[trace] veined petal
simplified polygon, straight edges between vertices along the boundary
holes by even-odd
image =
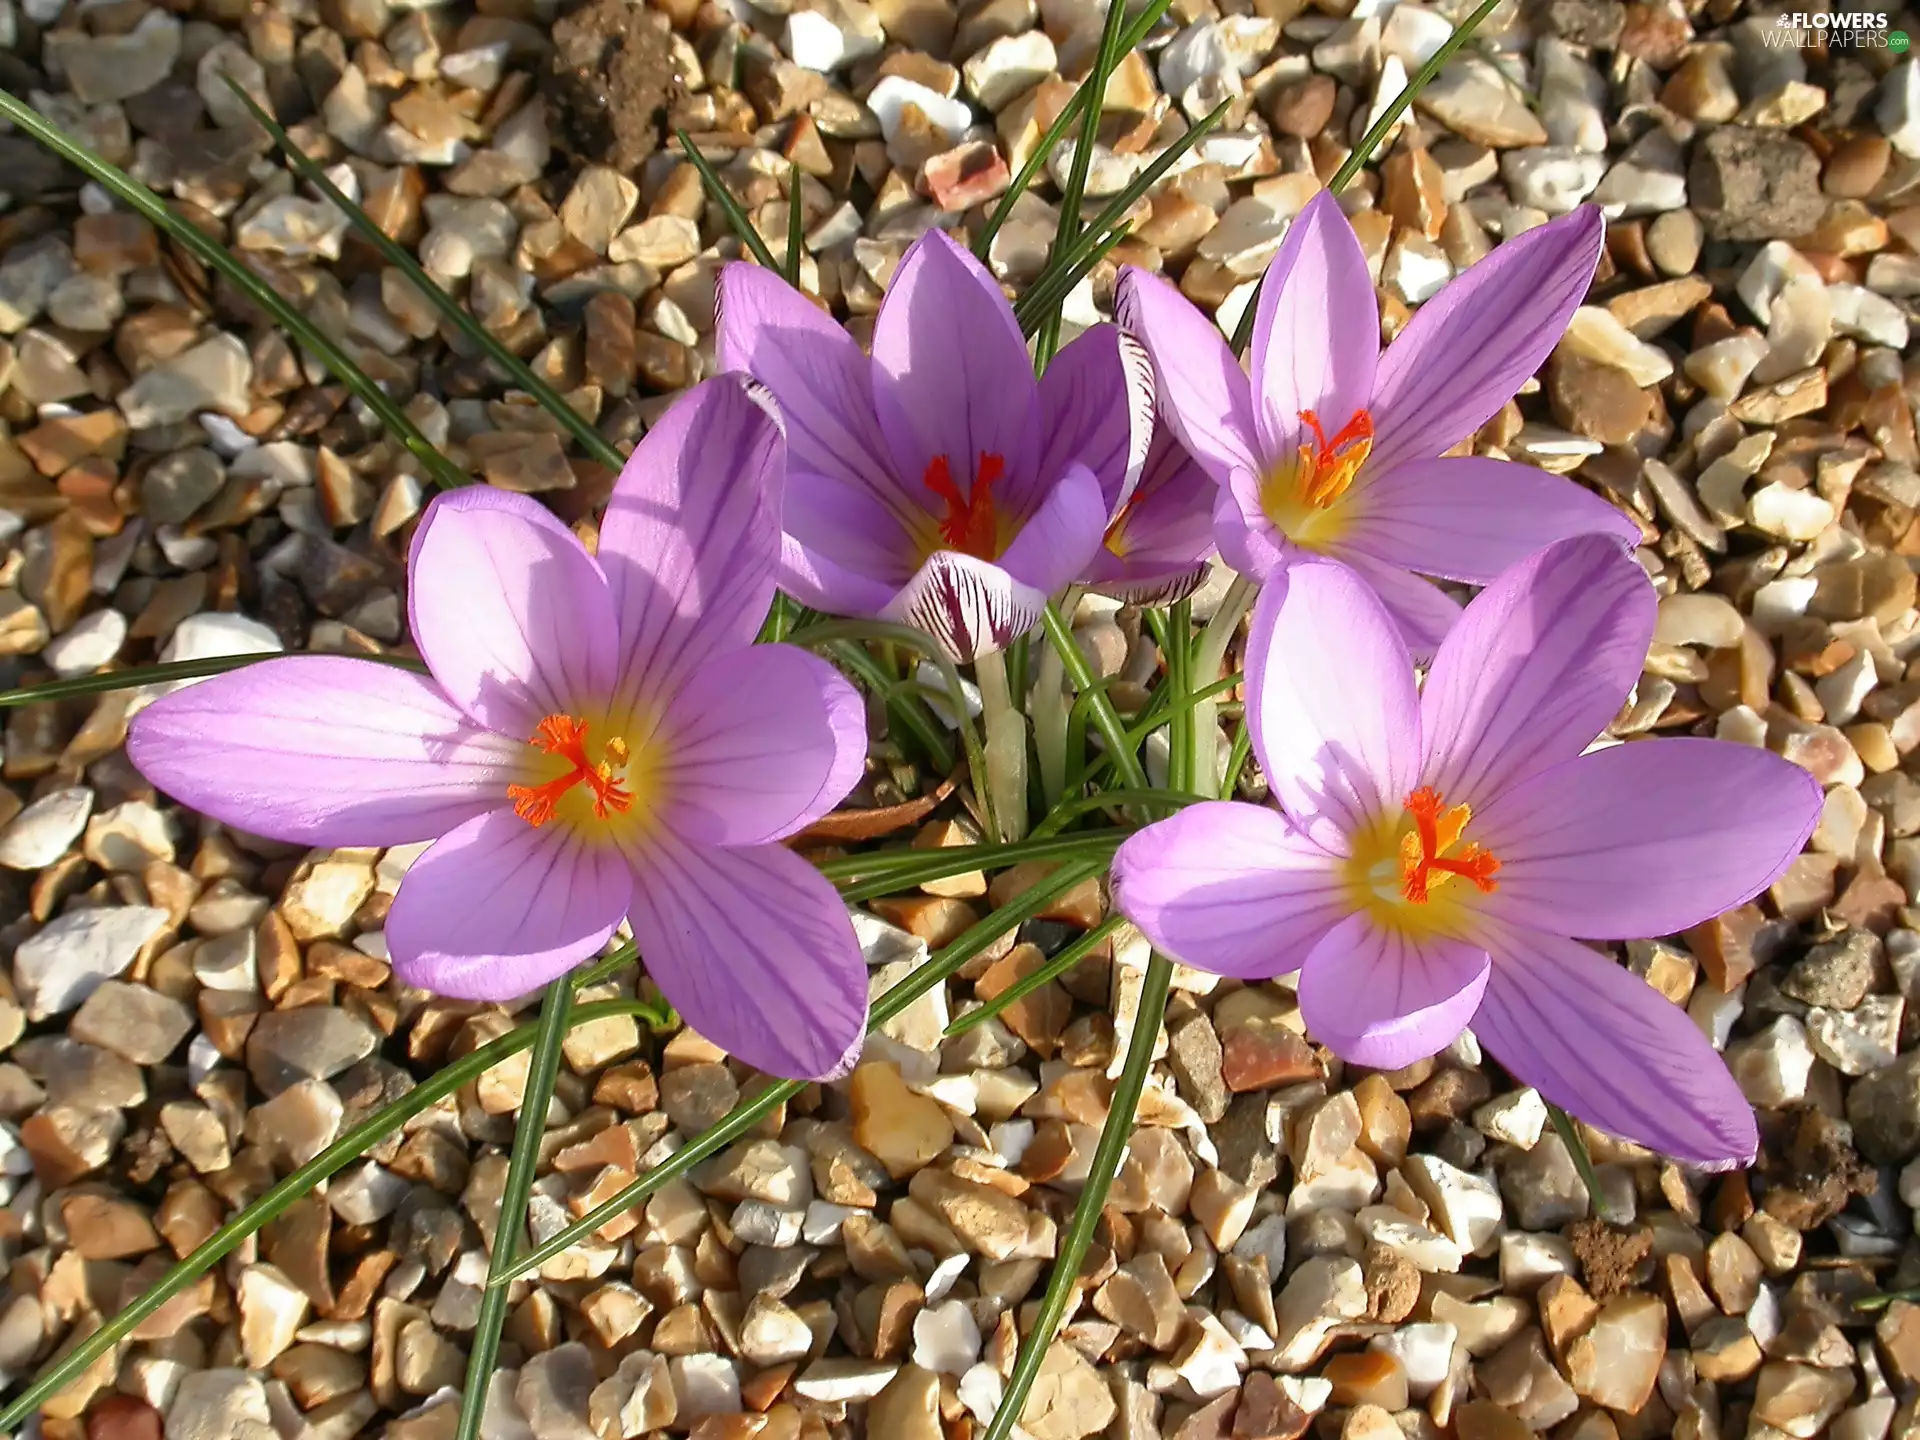
[[[865,964],[844,906],[828,881],[806,861],[777,845],[730,849],[664,839],[649,845],[635,865],[632,924],[645,966],[666,997],[696,1031],[735,1057],[769,1074],[798,1079],[837,1079],[858,1060],[867,1018],[867,977]]]
[[[669,702],[664,730],[665,768],[661,784],[672,808],[667,824],[683,836],[706,844],[757,845],[784,838],[828,813],[852,788],[864,771],[867,735],[864,704],[855,688],[827,663],[793,645],[755,645],[713,656]]]
[[[1214,498],[1212,526],[1216,549],[1227,566],[1254,581],[1264,584],[1294,560],[1312,554],[1293,545],[1262,511],[1257,498],[1258,479],[1245,469],[1231,471],[1227,482],[1219,485]]]
[[[1354,517],[1342,547],[1399,569],[1471,584],[1489,584],[1507,569],[1553,542],[1583,534],[1608,534],[1630,548],[1639,543],[1640,529],[1631,518],[1571,480],[1519,464],[1479,456],[1407,461],[1381,473],[1368,468],[1352,501]]]
[[[1431,582],[1411,572],[1381,562],[1344,545],[1328,554],[1359,574],[1386,609],[1414,663],[1423,664],[1432,659],[1463,613],[1463,607]]]
[[[874,409],[871,361],[842,326],[778,276],[752,264],[737,262],[722,267],[716,287],[716,358],[719,369],[750,375],[771,390],[779,407],[794,466],[832,476],[860,490],[901,519],[911,518],[921,507],[917,499],[908,500],[889,464],[887,446]]]
[[[1475,598],[1434,659],[1421,699],[1427,754],[1424,777],[1452,802],[1483,806],[1519,779],[1576,756],[1604,729],[1636,682],[1651,641],[1657,605],[1644,572],[1611,537],[1587,536],[1557,543],[1510,570]]]
[[[1474,814],[1474,835],[1501,860],[1497,890],[1484,904],[1517,925],[1595,939],[1625,939],[1676,933],[1743,903],[1773,883],[1791,865],[1819,820],[1823,800],[1821,786],[1807,771],[1764,750],[1710,739],[1674,738],[1629,743],[1585,754],[1520,781]]]
[[[1452,1042],[1473,1018],[1489,979],[1488,953],[1467,941],[1435,935],[1418,937],[1380,927],[1368,913],[1354,913],[1329,932],[1305,959],[1298,983],[1299,1000],[1309,1033],[1348,1062],[1392,1071],[1436,1053]]]
[[[1005,467],[993,494],[1032,500],[1040,438],[1040,396],[1027,347],[1009,302],[982,263],[942,232],[931,229],[911,246],[899,264],[875,322],[872,347],[874,403],[897,470],[912,487],[920,486],[932,463],[944,457],[959,493],[971,495],[982,455],[999,456]]]
[[[1139,482],[1154,432],[1154,395],[1151,364],[1138,341],[1110,323],[1090,327],[1061,350],[1038,381],[1043,433],[1039,458],[1033,472],[1037,485],[1048,486],[1075,461],[1087,466],[1098,480],[1110,516],[1124,505]],[[1041,495],[1016,497],[1009,491],[1009,501],[1019,500],[1023,513],[1040,503]]]
[[[1207,559],[1214,549],[1212,511],[1219,487],[1173,437],[1170,427],[1162,425],[1156,431],[1139,484],[1118,517],[1110,522],[1105,542],[1082,577],[1105,593],[1138,603],[1164,603],[1190,591],[1204,579]]]
[[[1047,595],[1077,578],[1101,548],[1109,513],[1097,479],[1087,465],[1071,463],[1047,494],[1039,509],[1028,519],[1001,556],[998,565],[1017,580]]]
[[[1353,911],[1339,873],[1340,859],[1315,845],[1281,815],[1266,807],[1234,802],[1209,802],[1190,806],[1131,835],[1117,853],[1111,870],[1116,906],[1163,952],[1211,973],[1253,981],[1296,970],[1323,937]]]
[[[938,641],[951,658],[963,663],[1004,648],[1037,623],[1046,601],[1046,593],[1016,579],[998,565],[950,550],[931,554],[915,575],[893,598],[881,613],[884,618],[915,626]]]
[[[518,777],[524,743],[480,729],[428,678],[373,661],[332,656],[294,656],[261,662],[163,696],[134,717],[127,740],[128,756],[144,776],[171,797],[219,821],[267,838],[316,846],[388,846],[429,840],[506,803],[505,789]]]
[[[1572,939],[1483,920],[1480,929],[1492,955],[1492,973],[1473,1025],[1480,1042],[1518,1079],[1580,1120],[1694,1166],[1722,1170],[1752,1163],[1759,1141],[1753,1112],[1722,1060],[1684,1011],[1635,975]]]
[[[1122,268],[1115,290],[1115,310],[1121,326],[1141,341],[1154,365],[1158,412],[1198,462],[1223,485],[1236,467],[1258,474],[1263,468],[1255,423],[1250,380],[1215,325],[1166,280],[1131,266]]]
[[[1396,814],[1418,781],[1421,746],[1420,713],[1412,665],[1398,630],[1370,588],[1354,571],[1337,563],[1316,559],[1291,565],[1263,589],[1254,607],[1247,653],[1247,715],[1254,746],[1273,793],[1294,823],[1323,849],[1345,855],[1348,836],[1389,813]]]
[[[620,628],[602,568],[563,524],[530,497],[475,485],[440,494],[431,502],[414,536],[409,563],[408,588],[411,631],[434,677],[449,698],[482,727],[525,741],[548,714],[575,713],[610,694],[618,671]]]
[[[855,571],[797,541],[793,536],[782,534],[779,587],[804,605],[828,614],[844,616],[879,616],[897,593],[897,588]]]
[[[1379,348],[1379,311],[1364,251],[1333,194],[1322,190],[1293,221],[1260,286],[1251,351],[1255,417],[1262,446],[1269,457],[1291,456],[1310,434],[1302,419],[1303,412],[1314,412],[1330,436],[1370,403]]]
[[[912,529],[864,491],[840,479],[809,471],[788,469],[784,491],[783,534],[810,553],[831,561],[836,568],[883,586],[889,595],[910,577],[938,533],[932,517],[923,515]]]
[[[1596,206],[1585,206],[1504,243],[1423,304],[1381,357],[1374,388],[1375,444],[1370,463],[1383,469],[1411,460],[1437,457],[1480,428],[1538,370],[1562,335],[1592,281],[1604,238],[1604,220]]]
[[[751,643],[771,603],[780,544],[780,487],[786,452],[778,425],[761,400],[766,393],[735,375],[701,383],[676,401],[630,453],[601,523],[599,554],[619,617],[622,670],[620,698],[631,705],[643,694],[671,694],[714,652]]]
[[[411,986],[462,999],[500,1002],[528,994],[600,950],[626,914],[632,890],[630,866],[614,846],[589,844],[563,825],[534,827],[504,808],[470,820],[435,842],[405,874],[386,920],[385,933],[396,973]]]

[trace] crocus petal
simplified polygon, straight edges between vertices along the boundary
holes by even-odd
[[[1072,463],[1052,487],[1039,509],[1025,524],[1000,557],[999,565],[1017,580],[1047,594],[1078,578],[1102,546],[1109,511],[1098,480],[1088,466]]]
[[[1620,939],[1673,934],[1743,903],[1773,883],[1794,861],[1821,815],[1822,788],[1809,772],[1764,750],[1708,739],[1678,738],[1629,743],[1589,753],[1526,778],[1474,813],[1473,837],[1501,860],[1497,891],[1485,902],[1514,923],[1587,938]]]
[[[767,1073],[795,1079],[830,1079],[846,1073],[859,1056],[867,1015],[867,971],[847,913],[830,883],[805,861],[778,845],[730,849],[663,838],[647,846],[635,865],[632,925],[643,961],[669,1002],[698,1033],[741,1060]]]
[[[1111,871],[1116,905],[1163,952],[1210,973],[1250,980],[1265,979],[1297,969],[1321,939],[1352,911],[1341,877],[1341,859],[1313,844],[1281,815],[1266,807],[1234,802],[1194,804],[1135,833],[1118,849]]]
[[[1425,665],[1433,656],[1463,614],[1463,607],[1428,580],[1344,546],[1328,554],[1359,574],[1368,584],[1392,620],[1413,662]]]
[[[1424,303],[1381,357],[1374,390],[1375,445],[1370,463],[1382,467],[1438,456],[1480,428],[1534,374],[1558,342],[1592,281],[1604,237],[1604,221],[1597,207],[1585,206],[1502,244]]]
[[[1251,352],[1256,425],[1267,456],[1290,457],[1310,435],[1302,413],[1313,412],[1330,438],[1370,401],[1379,349],[1379,312],[1365,254],[1333,194],[1321,190],[1290,225],[1260,287]]]
[[[525,740],[550,713],[576,713],[610,693],[617,672],[620,632],[602,568],[558,519],[529,497],[476,485],[441,494],[429,506],[414,537],[409,564],[409,605],[412,634],[435,679],[451,700],[483,727]]]
[[[1040,433],[1040,398],[1030,356],[1011,307],[994,279],[973,255],[937,229],[916,240],[899,264],[875,322],[872,349],[875,406],[897,470],[911,488],[922,484],[931,464],[944,457],[954,486],[969,494],[982,455],[999,456],[1006,467],[993,495],[1033,502]]]
[[[1590,536],[1559,542],[1510,570],[1474,599],[1434,659],[1421,699],[1427,748],[1426,779],[1454,803],[1483,805],[1517,780],[1580,754],[1614,716],[1638,677],[1651,641],[1657,601],[1645,574],[1610,537]]]
[[[1753,1162],[1759,1141],[1753,1113],[1723,1061],[1684,1012],[1638,977],[1575,941],[1547,933],[1484,923],[1479,928],[1492,954],[1492,974],[1473,1024],[1477,1038],[1515,1077],[1580,1120],[1691,1165],[1723,1170]]]
[[[1298,996],[1308,1032],[1349,1063],[1392,1070],[1434,1054],[1452,1042],[1472,1019],[1488,982],[1489,962],[1486,951],[1466,941],[1439,936],[1416,937],[1383,928],[1366,913],[1355,913],[1331,930],[1306,958],[1298,982]]]
[[[914,577],[895,595],[882,612],[882,617],[917,627],[939,642],[951,658],[963,662],[1003,649],[1037,622],[1046,602],[1046,593],[1016,579],[999,566],[958,552],[941,551],[929,556]]]
[[[788,469],[781,517],[785,535],[810,553],[831,561],[835,568],[883,586],[889,595],[913,573],[926,550],[937,543],[938,532],[931,516],[922,516],[913,528],[906,526],[868,493],[843,480],[811,471]],[[839,605],[819,607],[839,611]]]
[[[1297,557],[1308,554],[1289,542],[1260,508],[1257,497],[1258,480],[1249,470],[1235,469],[1217,490],[1214,501],[1212,526],[1215,543],[1222,560],[1232,569],[1258,583],[1266,582]]]
[[[1574,482],[1524,465],[1479,456],[1408,461],[1381,473],[1369,467],[1353,503],[1353,520],[1342,546],[1403,570],[1482,586],[1550,543],[1582,534],[1609,534],[1628,547],[1639,543],[1640,527],[1629,517]]]
[[[518,779],[525,743],[476,728],[430,679],[379,662],[341,657],[295,656],[261,662],[163,696],[134,718],[127,740],[128,756],[147,779],[178,801],[240,830],[283,841],[318,846],[388,846],[429,840],[506,802],[505,787]]]
[[[860,489],[904,519],[913,517],[920,505],[906,500],[888,462],[885,438],[874,410],[871,361],[844,328],[781,278],[757,266],[738,261],[723,267],[717,282],[715,308],[716,359],[719,369],[751,375],[773,393],[784,424],[794,466],[830,475]]]
[[[867,739],[864,705],[857,691],[830,664],[788,645],[757,645],[713,656],[669,702],[663,731],[664,765],[659,784],[672,809],[671,828],[688,838],[709,844],[756,845],[778,840],[817,820],[841,800],[863,774]]]
[[[1220,488],[1174,438],[1169,427],[1158,428],[1139,484],[1121,517],[1109,526],[1107,544],[1097,551],[1083,578],[1105,594],[1141,605],[1165,604],[1191,593],[1205,578],[1214,545],[1213,507]]]
[[[1159,416],[1171,426],[1184,446],[1219,483],[1225,483],[1235,468],[1262,471],[1249,379],[1216,326],[1166,280],[1134,267],[1123,267],[1115,291],[1115,309],[1121,325],[1143,343],[1154,366]]]
[[[461,999],[500,1002],[530,993],[601,949],[626,914],[632,890],[631,870],[615,847],[588,843],[562,823],[534,827],[504,808],[468,821],[430,846],[405,874],[386,919],[385,934],[396,972],[408,985]]]
[[[1322,848],[1346,854],[1346,837],[1387,813],[1396,814],[1417,782],[1420,753],[1420,714],[1413,669],[1398,630],[1368,585],[1348,567],[1317,559],[1293,565],[1264,588],[1254,608],[1247,653],[1248,718],[1254,747],[1273,792],[1289,816]]]
[[[1061,350],[1042,375],[1039,384],[1043,436],[1039,458],[1032,472],[1039,486],[1050,486],[1074,461],[1086,465],[1098,479],[1110,516],[1123,506],[1139,482],[1154,432],[1154,396],[1151,365],[1138,341],[1115,326],[1103,323],[1089,328]],[[1041,496],[1017,497],[1009,491],[1008,501],[1037,506]]]
[[[780,588],[804,605],[829,614],[847,616],[879,616],[894,596],[897,588],[852,571],[786,535],[781,536]]]
[[[779,489],[786,453],[778,425],[762,401],[766,392],[734,375],[696,385],[672,406],[633,449],[617,481],[600,528],[599,555],[617,611],[623,668],[619,698],[631,704],[644,692],[671,695],[712,652],[751,643],[771,603],[779,548]]]

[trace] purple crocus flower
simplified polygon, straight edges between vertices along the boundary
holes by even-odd
[[[1103,542],[1081,579],[1095,590],[1133,604],[1160,605],[1190,594],[1205,579],[1214,545],[1212,511],[1217,487],[1211,476],[1186,452],[1167,425],[1155,427],[1137,484],[1116,496]]]
[[[1604,233],[1601,213],[1589,205],[1502,245],[1424,304],[1385,352],[1380,351],[1377,303],[1364,252],[1333,196],[1322,191],[1292,224],[1259,292],[1248,377],[1212,322],[1164,280],[1132,267],[1121,271],[1116,303],[1122,325],[1142,340],[1155,366],[1161,415],[1220,486],[1214,524],[1220,555],[1233,567],[1257,581],[1314,552],[1338,559],[1363,575],[1388,607],[1416,655],[1427,656],[1459,615],[1459,606],[1421,575],[1482,585],[1549,542],[1582,533],[1605,533],[1636,544],[1640,533],[1630,519],[1572,482],[1523,465],[1444,453],[1475,433],[1539,367],[1562,334],[1593,276]]]
[[[927,631],[962,661],[1002,648],[1035,624],[1049,594],[1080,577],[1099,551],[1110,514],[1108,488],[1132,487],[1144,458],[1152,401],[1146,364],[1111,325],[1094,327],[1067,346],[1039,381],[1010,304],[982,264],[943,233],[930,230],[903,257],[875,322],[871,359],[830,317],[776,275],[742,262],[724,267],[718,285],[717,355],[721,368],[748,373],[771,389],[785,418],[789,449],[780,586],[796,598],[824,612],[901,620]]]
[[[1389,612],[1356,572],[1326,560],[1291,566],[1257,601],[1248,650],[1248,725],[1279,810],[1241,803],[1200,803],[1129,838],[1112,869],[1118,906],[1165,952],[1214,973],[1256,980],[1294,971],[1307,1028],[1349,1062],[1390,1070],[1445,1047],[1467,1024],[1514,1076],[1581,1119],[1695,1165],[1723,1167],[1752,1160],[1758,1140],[1751,1110],[1720,1059],[1684,1012],[1628,971],[1572,938],[1610,940],[1675,933],[1749,899],[1785,872],[1818,820],[1822,790],[1809,774],[1767,751],[1706,739],[1654,739],[1581,753],[1617,711],[1640,672],[1653,632],[1656,599],[1642,571],[1606,536],[1563,540],[1505,574],[1475,599],[1440,648],[1421,691]]]
[[[866,970],[845,908],[823,876],[777,842],[825,814],[862,775],[866,735],[861,697],[828,665],[796,647],[751,644],[773,596],[783,442],[776,421],[737,376],[691,390],[633,450],[602,521],[597,557],[533,499],[476,486],[438,496],[420,523],[409,558],[410,629],[432,675],[346,657],[299,656],[263,662],[163,697],[135,718],[127,746],[137,768],[165,792],[213,818],[265,837],[314,846],[391,846],[433,840],[405,876],[386,920],[395,971],[413,986],[472,1000],[523,996],[601,949],[624,918],[665,997],[706,1037],[763,1071],[791,1077],[833,1076],[857,1058],[867,1014]]]

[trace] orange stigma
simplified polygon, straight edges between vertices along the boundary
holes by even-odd
[[[515,814],[537,828],[553,819],[560,800],[577,785],[585,784],[591,792],[593,816],[604,821],[612,812],[625,813],[633,804],[633,795],[613,778],[613,767],[626,765],[629,755],[627,743],[617,735],[603,746],[606,758],[597,764],[589,761],[585,748],[589,724],[565,713],[543,717],[529,743],[543,752],[560,757],[571,764],[570,771],[551,781],[534,786],[508,785],[507,793]]]
[[[1416,828],[1401,837],[1402,894],[1409,903],[1427,904],[1431,890],[1453,875],[1466,879],[1484,894],[1497,889],[1493,876],[1500,868],[1499,859],[1469,841],[1453,858],[1446,855],[1459,841],[1471,817],[1471,808],[1464,804],[1445,809],[1439,791],[1425,785],[1406,797],[1405,807]]]
[[[1348,489],[1371,450],[1374,432],[1370,414],[1362,409],[1357,411],[1330,441],[1316,412],[1312,410],[1300,411],[1300,419],[1312,432],[1313,442],[1301,445],[1296,473],[1300,502],[1313,509],[1326,509]]]
[[[946,503],[946,513],[939,523],[939,532],[947,547],[979,559],[992,560],[998,555],[998,524],[990,487],[1004,476],[1005,466],[1002,455],[980,452],[975,479],[964,498],[951,474],[948,458],[943,453],[928,465],[923,480],[926,487]]]

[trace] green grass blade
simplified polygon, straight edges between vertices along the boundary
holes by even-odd
[[[775,257],[738,203],[726,188],[718,173],[683,128],[674,132],[682,151],[698,172],[710,197],[723,211],[730,227],[759,264],[775,275],[783,275],[786,269]]]
[[[1140,790],[1150,789],[1135,746],[1129,744],[1125,727],[1107,694],[1099,688],[1091,667],[1072,635],[1070,625],[1054,603],[1050,601],[1043,612],[1043,622],[1076,690],[1084,694],[1092,694],[1091,711],[1094,723],[1107,746],[1112,763],[1117,766],[1129,788]]]
[[[1192,691],[1190,668],[1193,662],[1190,600],[1183,598],[1169,607],[1166,624],[1167,636],[1163,649],[1167,670],[1166,687],[1172,708],[1169,726],[1168,785],[1175,790],[1189,792],[1194,788],[1193,707],[1188,699]]]
[[[944,1032],[946,1037],[952,1037],[977,1027],[1073,968],[1125,922],[1121,915],[1114,913],[1049,958],[1046,964],[951,1022]]]
[[[1121,54],[1120,42],[1125,19],[1125,4],[1112,0],[1108,7],[1091,70],[1080,91],[1087,97],[1080,107],[1083,117],[1079,138],[1070,161],[1068,177],[1061,196],[1053,255],[1063,254],[1078,231],[1083,197],[1098,133],[1107,81]],[[1061,301],[1054,304],[1040,321],[1037,329],[1036,368],[1043,371],[1058,350],[1064,292]]]
[[[960,858],[961,851],[931,851],[925,866],[857,881],[838,887],[841,898],[849,904],[918,887],[925,882],[985,867],[979,861]],[[1019,861],[1051,860],[1072,861],[1096,857],[1102,865],[1130,832],[1116,827],[1067,836],[1054,836],[1039,842],[1023,841],[988,848],[1016,852]],[[1003,857],[993,868],[1017,862]],[[1147,792],[1162,798],[1166,792]],[[865,857],[848,857],[855,861]]]
[[[519,1245],[547,1118],[573,1005],[574,984],[564,976],[549,986],[543,1004],[501,1199],[489,1268],[489,1279],[511,1265]],[[458,1416],[456,1440],[476,1440],[481,1426],[508,1305],[509,1289],[490,1285],[482,1294]]]
[[[1051,308],[1058,306],[1105,252],[1124,235],[1123,216],[1196,144],[1220,123],[1231,103],[1224,100],[1164,151],[1097,215],[1070,247],[1067,258],[1053,257],[1058,269],[1030,288],[1016,309],[1024,333],[1031,334]]]
[[[1239,781],[1251,754],[1251,728],[1243,721],[1230,750],[1228,761],[1222,780],[1221,795],[1222,799],[1231,799],[1235,796]]]
[[[656,1167],[532,1251],[496,1282],[491,1276],[488,1284],[504,1284],[542,1265],[647,1198],[662,1186],[728,1146],[803,1087],[799,1082],[783,1081],[768,1087]],[[1105,869],[1104,861],[1065,866],[982,920],[874,1002],[869,1019],[869,1032],[888,1021],[998,939],[1029,919],[1062,894]]]
[[[436,449],[390,397],[379,388],[338,346],[234,255],[173,213],[153,191],[66,136],[12,94],[0,88],[0,115],[102,186],[228,280],[279,324],[295,341],[315,357],[379,418],[388,431],[418,460],[434,483],[444,488],[464,485],[469,478]]]
[[[940,775],[951,774],[955,765],[954,752],[944,732],[928,707],[898,692],[898,685],[879,663],[854,641],[822,641],[822,647],[832,654],[842,667],[865,683],[871,691],[886,702],[891,723],[910,734]]]
[[[1210,798],[1192,790],[1156,789],[1137,790],[1118,788],[1087,795],[1066,798],[1049,813],[1042,825],[1035,827],[1034,838],[1054,837],[1067,825],[1086,814],[1116,806],[1124,805],[1171,812]],[[1087,844],[1093,837],[1114,833],[1112,829],[1104,828],[1067,837]],[[1132,830],[1128,828],[1122,831],[1121,839]]]
[[[355,231],[378,251],[387,263],[400,270],[438,311],[574,437],[591,459],[618,473],[625,458],[555,390],[485,328],[420,265],[411,252],[387,235],[372,219],[328,178],[323,168],[306,155],[286,132],[230,74],[225,82],[276,145],[297,174],[346,216]]]
[[[800,288],[801,271],[804,241],[804,225],[801,172],[797,163],[790,166],[790,185],[788,211],[788,229],[786,262],[783,271],[788,284],[796,289]]]
[[[1149,962],[1124,1067],[1114,1091],[1088,1175],[1061,1243],[1037,1317],[1022,1346],[1003,1396],[982,1440],[1006,1440],[1019,1418],[1045,1356],[1064,1319],[1084,1259],[1123,1157],[1164,1016],[1172,972],[1171,962],[1155,952]]]
[[[1588,1192],[1594,1215],[1603,1220],[1612,1220],[1610,1208],[1599,1183],[1587,1145],[1569,1116],[1557,1105],[1547,1101],[1548,1114],[1553,1127],[1567,1149],[1577,1172]]]
[[[195,679],[229,672],[266,660],[287,658],[287,652],[214,657],[136,667],[51,681],[0,692],[0,709],[66,699],[180,680]],[[425,664],[411,658],[386,655],[359,655],[351,656],[426,674]],[[300,654],[322,652],[290,652]]]
[[[1092,97],[1091,89],[1084,81],[1047,130],[1002,195],[974,244],[974,251],[979,258],[986,261],[993,239],[1004,225],[1019,198],[1029,189],[1054,150],[1083,113]],[[1137,48],[1168,8],[1171,0],[1152,0],[1145,10],[1128,25],[1121,39],[1121,53]]]
[[[1483,0],[1461,26],[1457,27],[1416,72],[1337,170],[1326,188],[1336,195],[1356,176],[1426,86],[1468,41],[1474,32],[1500,4],[1502,0]],[[1232,338],[1232,348],[1237,355],[1243,353],[1250,340],[1264,272],[1241,315]]]
[[[360,1123],[315,1158],[301,1166],[228,1221],[154,1285],[42,1373],[0,1413],[0,1430],[8,1433],[138,1327],[140,1323],[300,1198],[413,1116],[424,1112],[493,1066],[531,1046],[538,1026],[526,1023],[443,1068],[407,1094]],[[580,1007],[572,1017],[576,1026],[617,1015],[652,1015],[653,1006],[623,999],[597,1002]]]

